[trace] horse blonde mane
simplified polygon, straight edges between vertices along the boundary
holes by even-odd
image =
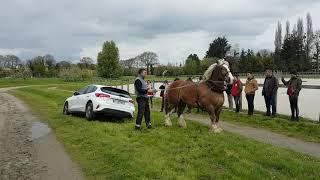
[[[205,71],[203,77],[204,75],[204,80],[206,80],[210,79],[211,76],[213,71],[217,65],[221,65],[226,64],[229,66],[229,63],[223,59],[219,59],[218,62],[219,63],[215,63],[209,66],[207,70]]]

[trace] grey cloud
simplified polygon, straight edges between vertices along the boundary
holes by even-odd
[[[132,38],[139,39],[151,39],[163,34],[172,34],[186,32],[203,31],[214,34],[221,34],[246,39],[250,39],[255,36],[261,34],[267,27],[278,19],[287,16],[292,16],[298,11],[317,2],[313,0],[302,1],[294,0],[284,0],[280,1],[276,0],[266,1],[253,0],[233,1],[212,1],[204,0],[188,2],[167,0],[159,1],[148,0],[126,1],[114,1],[94,0],[90,1],[82,0],[78,1],[64,0],[49,1],[49,0],[13,0],[3,2],[0,11],[0,48],[4,49],[17,48],[29,49],[19,55],[27,58],[35,55],[38,53],[51,53],[60,58],[78,58],[81,48],[101,45],[103,41],[113,39],[119,42],[125,42]]]

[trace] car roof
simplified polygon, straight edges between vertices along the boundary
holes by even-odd
[[[93,84],[91,85],[87,85],[90,86],[96,86],[97,88],[106,87],[118,88],[116,87],[105,85],[101,85]]]

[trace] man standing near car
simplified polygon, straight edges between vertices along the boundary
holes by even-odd
[[[138,77],[135,80],[134,85],[135,89],[136,99],[138,106],[138,113],[137,115],[135,129],[140,130],[143,116],[144,116],[147,128],[149,128],[149,130],[152,126],[150,116],[150,110],[149,103],[148,92],[154,92],[156,91],[152,89],[148,89],[148,86],[144,79],[146,78],[147,72],[145,69],[139,69],[138,73]]]

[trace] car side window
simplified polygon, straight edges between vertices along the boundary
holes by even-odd
[[[89,86],[86,91],[85,94],[94,92],[97,88],[94,86]]]
[[[86,87],[78,91],[80,95],[85,94],[86,90],[90,87]]]

